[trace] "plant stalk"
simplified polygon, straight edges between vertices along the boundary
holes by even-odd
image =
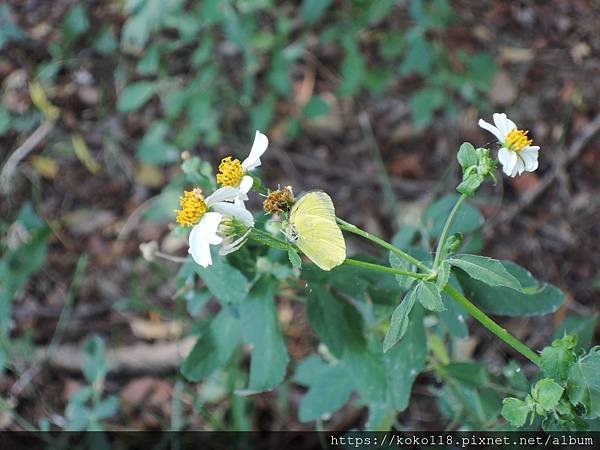
[[[378,237],[361,229],[354,225],[339,218],[336,219],[341,229],[365,238],[382,247],[396,254],[417,267],[427,274],[431,274],[431,269],[423,263],[400,249]]]
[[[450,213],[446,221],[439,239],[436,251],[433,267],[434,272],[437,271],[442,259],[444,246],[448,237],[448,233],[456,215],[466,198],[465,194],[461,194]]]
[[[500,326],[458,291],[448,284],[443,290],[468,311],[471,315],[490,331],[522,355],[538,366],[540,366],[540,356],[519,340],[510,334],[510,333]]]
[[[410,277],[418,280],[427,278],[430,276],[427,274],[423,274],[409,271],[405,271],[382,265],[356,260],[349,258],[345,258],[344,264],[360,267],[367,269],[381,272]]]

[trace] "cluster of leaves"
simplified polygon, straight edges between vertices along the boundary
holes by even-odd
[[[300,267],[292,265],[286,249],[269,248],[249,241],[242,249],[224,259],[214,254],[214,266],[203,268],[191,262],[183,265],[178,277],[178,285],[191,315],[198,318],[195,331],[199,339],[180,370],[188,380],[197,381],[206,379],[223,367],[240,362],[238,350],[242,344],[251,347],[248,383],[235,393],[242,396],[273,389],[285,382],[290,362],[277,312],[277,299],[305,301],[309,323],[319,342],[317,352],[293,365],[290,381],[308,387],[297,412],[301,421],[310,421],[326,418],[345,404],[354,393],[359,404],[369,407],[368,429],[390,429],[398,413],[409,406],[413,382],[420,373],[432,371],[443,387],[434,387],[440,408],[449,418],[459,417],[463,424],[474,429],[500,425],[502,398],[508,388],[513,395],[528,390],[529,384],[519,366],[512,362],[500,375],[487,373],[482,364],[464,360],[464,356],[454,353],[452,342],[468,337],[467,312],[452,296],[452,292],[468,295],[474,304],[487,313],[512,316],[543,315],[554,311],[564,302],[564,294],[555,286],[538,283],[527,270],[509,261],[500,261],[472,254],[481,249],[480,229],[484,218],[474,206],[465,203],[448,231],[466,238],[449,240],[437,272],[416,281],[406,276],[368,270],[363,267],[344,265],[325,272],[306,262]],[[448,195],[435,202],[425,211],[420,226],[404,227],[391,242],[431,268],[433,258],[428,245],[440,237],[446,219],[457,199],[457,195]],[[391,251],[384,260],[355,254],[355,259],[370,263],[389,262],[390,267],[401,270],[417,270]],[[206,312],[216,310],[206,306],[212,297],[221,305],[216,315]],[[197,277],[205,287],[197,289]],[[206,176],[195,175],[209,184]]]
[[[12,303],[31,276],[43,267],[46,261],[47,249],[47,239],[50,233],[49,227],[35,213],[30,203],[24,203],[21,208],[15,220],[11,224],[0,220],[0,233],[3,237],[0,243],[0,374],[13,358],[10,354],[15,347],[10,345],[11,331]]]
[[[548,431],[585,430],[598,427],[597,420],[600,416],[600,385],[598,381],[598,375],[600,371],[600,347],[596,346],[586,352],[577,346],[577,335],[566,334],[561,338],[556,340],[541,352],[541,366],[545,377],[537,382],[523,400],[512,397],[504,399],[502,414],[514,427],[522,427],[530,419],[531,424],[537,416],[542,418],[542,427]]]
[[[291,137],[297,135],[306,121],[329,114],[331,105],[323,96],[316,94],[298,103],[294,98],[293,80],[295,71],[301,70],[301,61],[309,62],[315,47],[315,33],[318,44],[341,55],[341,63],[332,69],[341,74],[338,85],[332,87],[338,96],[356,96],[363,88],[378,94],[390,87],[394,78],[421,76],[423,87],[412,94],[409,101],[415,124],[420,126],[429,124],[434,113],[444,107],[448,112],[456,111],[459,97],[470,103],[481,103],[495,70],[494,61],[489,54],[460,52],[450,55],[443,43],[444,32],[454,17],[446,0],[412,0],[410,9],[411,25],[401,31],[386,31],[397,24],[386,24],[389,17],[403,17],[402,7],[390,0],[354,1],[333,9],[330,1],[305,0],[299,8],[279,9],[269,0],[254,2],[226,2],[212,1],[194,2],[150,0],[129,0],[126,7],[128,17],[124,25],[121,41],[121,50],[136,59],[135,72],[127,75],[128,83],[120,95],[117,106],[120,111],[129,112],[140,109],[155,97],[159,97],[164,115],[150,125],[138,148],[138,156],[146,163],[161,164],[175,161],[179,155],[175,148],[191,148],[200,141],[215,145],[220,139],[220,131],[238,122],[252,130],[265,129],[272,125],[283,126]],[[451,58],[460,61],[460,65],[450,64]],[[249,118],[243,113],[244,109],[250,112]],[[182,64],[172,63],[180,59]]]
[[[102,421],[115,415],[119,407],[119,400],[115,395],[103,396],[105,378],[108,371],[108,364],[106,358],[106,350],[104,342],[100,337],[95,336],[87,340],[84,346],[85,353],[82,371],[88,384],[75,392],[70,396],[65,413],[67,422],[63,424],[63,428],[68,431],[100,431],[105,430]],[[45,422],[40,428],[49,429],[49,423]]]

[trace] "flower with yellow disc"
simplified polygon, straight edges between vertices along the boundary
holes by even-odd
[[[268,146],[268,138],[263,134],[257,130],[255,134],[255,138],[248,157],[241,162],[229,156],[223,159],[219,166],[219,172],[216,177],[218,183],[222,186],[227,186],[237,189],[237,195],[233,202],[239,206],[243,206],[243,202],[249,199],[247,194],[253,185],[253,178],[248,173],[261,165],[260,157],[264,154]]]
[[[540,147],[531,145],[533,141],[527,137],[528,131],[524,130],[519,130],[513,121],[507,118],[506,114],[502,113],[495,113],[493,116],[494,125],[487,122],[482,119],[479,120],[479,126],[494,134],[501,145],[498,155],[498,159],[502,165],[504,173],[509,176],[514,177],[521,174],[525,171],[532,172],[538,168],[538,155]]]
[[[231,223],[235,220],[247,227],[253,227],[254,219],[251,213],[242,205],[232,203],[239,195],[238,190],[230,186],[226,186],[219,189],[205,199],[200,188],[185,192],[180,198],[181,210],[176,210],[176,221],[183,226],[192,227],[189,237],[189,253],[197,264],[206,267],[212,264],[212,260],[210,248],[211,245],[223,245],[222,250],[227,253],[237,250],[246,239],[234,240],[232,234],[235,230]]]

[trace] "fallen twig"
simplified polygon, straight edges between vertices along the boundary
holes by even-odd
[[[162,373],[174,370],[179,367],[182,361],[190,352],[196,341],[196,337],[190,336],[176,342],[159,342],[151,344],[137,344],[129,346],[124,346],[107,350],[106,357],[110,373],[140,373],[144,372],[157,373]],[[45,359],[47,365],[54,368],[76,372],[80,372],[84,361],[85,354],[83,345],[62,345],[49,351],[45,348],[37,351],[37,358]]]
[[[27,157],[30,152],[36,148],[39,143],[43,140],[54,127],[55,121],[50,119],[47,119],[24,141],[22,145],[15,150],[9,157],[4,165],[0,174],[0,189],[4,194],[8,194],[11,190],[11,182],[15,171],[20,161]]]

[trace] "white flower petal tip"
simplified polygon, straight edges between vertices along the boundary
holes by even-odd
[[[242,167],[247,171],[252,170],[261,165],[260,157],[263,155],[267,148],[269,143],[267,136],[257,130],[255,134],[255,138],[252,147],[248,156],[242,163]]]
[[[220,245],[223,239],[217,234],[218,228],[222,218],[221,214],[217,212],[207,212],[202,218],[198,224],[193,227],[189,237],[189,248],[188,252],[196,263],[203,267],[207,267],[212,265],[212,258],[210,249],[210,245]]]

